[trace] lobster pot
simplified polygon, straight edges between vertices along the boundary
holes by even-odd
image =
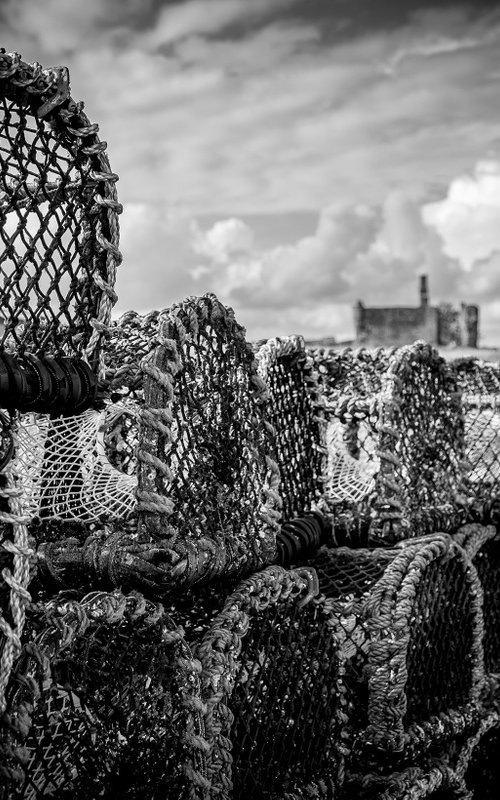
[[[463,521],[464,512],[460,499],[463,494],[464,433],[462,409],[454,372],[430,345],[417,344],[390,351],[345,351],[338,354],[318,349],[313,354],[325,400],[328,444],[327,497],[340,536],[346,543],[367,544],[388,543],[441,530],[451,530]]]
[[[500,449],[498,445],[500,429],[500,365],[475,359],[463,359],[454,363],[461,391],[465,421],[465,436],[468,490],[477,499],[488,499],[500,491]]]
[[[29,482],[26,478],[31,464],[28,447],[24,470],[26,490],[35,494],[39,521],[34,534],[44,555],[40,576],[55,576],[60,587],[84,584],[103,587],[128,586],[162,595],[183,586],[227,575],[241,575],[272,562],[276,556],[276,539],[281,517],[278,467],[269,455],[271,431],[266,418],[264,385],[257,372],[254,354],[234,316],[212,295],[187,300],[157,316],[157,336],[148,338],[148,352],[135,367],[110,377],[113,390],[130,379],[133,390],[130,396],[120,395],[102,411],[92,409],[78,417],[55,419],[39,450],[43,459],[41,469],[33,468]]]
[[[282,514],[286,521],[322,506],[324,474],[326,467],[326,431],[324,417],[311,361],[307,354],[302,336],[292,336],[271,339],[261,344],[257,351],[258,370],[268,389],[268,400],[267,404],[269,420],[274,429],[271,454],[278,464],[281,478]]]
[[[356,772],[361,772],[360,764],[386,771],[396,765],[413,765],[421,757],[473,725],[478,713],[478,698],[484,683],[482,643],[481,589],[477,575],[464,550],[444,534],[415,540],[387,549],[322,549],[309,563],[317,572],[320,589],[330,600],[339,620],[339,634],[343,639],[342,651],[344,662],[349,736],[351,743],[351,760]]]
[[[327,604],[315,597],[314,576],[311,571],[288,571],[275,565],[244,580],[226,600],[222,610],[214,618],[194,652],[202,664],[202,693],[207,706],[206,730],[213,747],[209,756],[208,776],[213,791],[208,796],[232,799],[254,797],[264,798],[336,797],[341,773],[342,699],[341,667],[334,624]]]
[[[66,68],[42,69],[39,64],[28,65],[19,56],[1,51],[0,56],[0,273],[0,302],[3,317],[0,334],[0,346],[21,355],[26,352],[78,356],[85,355],[94,369],[98,366],[99,347],[115,298],[113,286],[120,257],[118,250],[118,214],[122,210],[117,201],[115,185],[117,178],[111,171],[105,151],[106,147],[97,137],[98,126],[90,123],[83,111],[83,104],[74,102],[70,97],[69,76]]]
[[[22,649],[13,670],[7,692],[7,708],[0,724],[1,773],[0,798],[7,800],[53,796],[93,800],[97,797],[165,798],[201,797],[206,784],[204,724],[200,711],[198,672],[182,635],[165,614],[161,606],[146,602],[140,595],[123,596],[118,592],[89,594],[77,602],[60,596],[44,605],[31,606],[25,628]]]
[[[462,545],[469,555],[477,571],[483,591],[484,634],[483,638],[484,660],[485,670],[490,680],[493,701],[498,693],[498,685],[500,681],[500,537],[494,525],[484,526],[477,524],[471,524],[462,527],[457,533],[456,540]]]

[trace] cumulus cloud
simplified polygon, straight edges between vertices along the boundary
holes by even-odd
[[[495,161],[485,161],[477,164],[472,174],[465,174],[458,177],[450,184],[447,197],[440,201],[427,204],[423,210],[423,216],[427,224],[433,227],[443,240],[445,252],[450,256],[458,259],[467,271],[472,270],[475,262],[487,260],[494,253],[500,251],[500,163]]]
[[[215,223],[208,231],[204,232],[198,228],[194,231],[192,246],[195,253],[201,256],[205,256],[216,264],[228,264],[231,259],[239,258],[252,252],[256,238],[251,228],[241,220],[236,218],[230,218]]]
[[[100,123],[103,138],[107,139],[112,167],[121,177],[119,188],[122,202],[182,203],[196,214],[243,215],[254,212],[318,210],[340,197],[345,204],[383,202],[388,189],[403,185],[423,190],[431,183],[444,185],[498,144],[498,46],[500,23],[497,17],[480,15],[472,22],[466,8],[421,14],[399,29],[366,31],[364,37],[342,38],[333,46],[323,38],[321,19],[304,21],[294,15],[301,1],[285,2],[230,0],[192,0],[165,5],[160,14],[144,13],[139,26],[131,23],[138,17],[139,0],[93,0],[79,4],[50,0],[42,6],[34,0],[12,0],[0,9],[5,45],[45,64],[65,63],[70,69],[74,99],[85,99],[90,118]],[[390,80],[379,68],[393,59],[399,64]],[[412,51],[411,60],[400,54]]]

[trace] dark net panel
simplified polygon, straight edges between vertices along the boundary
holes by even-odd
[[[274,428],[273,455],[279,465],[283,505],[283,520],[289,520],[314,508],[322,496],[321,479],[323,475],[324,449],[324,434],[311,365],[305,351],[303,340],[298,336],[280,339],[272,339],[261,345],[257,353],[259,371],[269,390],[268,411],[270,421]]]
[[[339,639],[342,643],[342,652],[344,659],[344,681],[346,692],[347,725],[354,740],[368,724],[368,679],[370,634],[363,610],[363,600],[369,597],[370,590],[383,575],[386,567],[393,559],[393,555],[382,550],[353,550],[343,547],[334,550],[324,547],[310,563],[317,573],[320,590],[333,603],[332,607],[336,613]]]
[[[0,299],[2,318],[0,345],[21,355],[25,352],[76,355],[87,353],[92,363],[102,332],[94,329],[93,321],[106,327],[115,298],[113,290],[116,267],[119,262],[117,213],[121,212],[114,186],[117,177],[111,173],[104,151],[106,145],[97,139],[97,125],[92,125],[82,111],[82,104],[75,104],[70,98],[67,72],[63,69],[42,71],[38,65],[26,65],[16,56],[0,51],[0,252]]]
[[[195,710],[196,682],[188,651],[181,635],[171,626],[161,607],[144,602],[137,596],[125,600],[124,596],[99,594],[84,598],[82,603],[69,602],[64,616],[46,613],[50,607],[33,609],[26,625],[22,652],[14,668],[9,686],[7,711],[1,722],[0,743],[2,758],[0,797],[7,799],[47,797],[86,799],[125,797],[131,798],[198,797],[196,785],[203,785],[203,758],[192,746],[196,736],[203,737],[202,720]]]
[[[162,339],[151,359],[142,365],[147,378],[138,453],[139,461],[138,505],[144,530],[156,537],[167,537],[184,561],[176,575],[192,582],[204,575],[247,570],[269,563],[275,556],[279,516],[278,469],[271,457],[271,430],[265,415],[265,386],[257,374],[253,352],[231,310],[226,308],[211,294],[200,298],[192,298],[171,309],[159,334]]]
[[[312,603],[301,609],[296,603],[271,606],[266,610],[252,615],[249,629],[244,641],[230,707],[234,717],[232,736],[234,798],[262,797],[268,798],[281,797],[285,790],[330,775],[335,762],[334,735],[340,735],[332,723],[332,713],[339,704],[339,666],[335,640],[318,606]]]
[[[424,571],[418,584],[409,623],[411,633],[407,655],[407,705],[406,720],[408,724],[466,705],[470,697],[476,654],[474,645],[477,629],[476,609],[472,606],[470,587],[464,580],[464,563],[456,557],[446,555],[430,563]]]
[[[345,398],[358,397],[369,398],[380,391],[381,387],[382,376],[387,370],[391,355],[395,352],[395,348],[369,350],[362,348],[355,350],[348,348],[337,350],[326,348],[318,348],[309,351],[314,361],[324,393],[333,405]]]
[[[484,598],[483,605],[484,624],[485,630],[483,642],[485,665],[486,671],[490,673],[500,673],[500,541],[496,539],[485,544],[474,557],[473,561],[478,573],[483,589]]]
[[[472,753],[465,775],[465,782],[472,795],[473,800],[497,800],[500,786],[500,723],[495,724],[481,738]]]
[[[209,774],[214,794],[223,789],[224,796],[235,798],[335,797],[340,778],[342,762],[341,750],[343,697],[340,662],[334,622],[330,609],[322,600],[311,598],[315,591],[313,575],[274,566],[254,575],[240,584],[226,600],[223,610],[216,616],[195,653],[201,659],[204,698],[207,704],[207,734],[215,738],[209,761]]]

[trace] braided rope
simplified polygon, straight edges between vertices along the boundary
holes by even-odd
[[[473,621],[470,660],[472,665],[467,697],[461,709],[449,709],[455,716],[451,727],[458,731],[470,723],[469,717],[477,711],[480,697],[485,685],[483,650],[484,623],[482,613],[482,588],[476,571],[463,549],[444,534],[403,543],[399,554],[387,567],[383,576],[373,588],[365,605],[371,637],[373,642],[370,655],[373,667],[369,679],[369,724],[364,736],[365,741],[378,747],[401,751],[411,745],[416,746],[423,730],[425,741],[429,735],[446,734],[446,720],[451,719],[449,712],[405,727],[404,720],[407,709],[407,696],[405,690],[407,675],[407,655],[412,633],[409,623],[419,585],[428,566],[442,557],[453,558],[462,566],[463,581],[467,585],[470,607],[469,614]],[[395,639],[387,636],[388,631],[394,631]],[[390,689],[391,703],[387,704],[387,694]]]
[[[12,540],[4,539],[0,542],[0,549],[12,555],[13,569],[4,566],[1,577],[9,588],[9,608],[11,621],[7,621],[0,608],[0,630],[4,639],[0,651],[0,714],[4,712],[6,705],[5,692],[14,662],[20,650],[26,607],[31,599],[28,588],[30,577],[30,559],[35,555],[29,545],[27,528],[22,505],[22,490],[16,488],[11,472],[7,470],[2,474],[6,485],[0,489],[0,498],[8,500],[11,512],[0,511],[0,523],[11,525],[13,533]]]

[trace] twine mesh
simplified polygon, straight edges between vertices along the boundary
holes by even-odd
[[[471,490],[475,497],[487,498],[500,490],[500,449],[498,445],[500,430],[500,365],[473,359],[455,360],[454,365],[457,374],[459,386],[463,393],[463,406],[465,417],[465,430],[466,456],[469,468],[467,474]]]
[[[105,519],[125,519],[133,512],[136,503],[135,492],[137,485],[136,477],[125,474],[110,463],[107,457],[105,443],[105,432],[107,428],[107,411],[88,410],[77,416],[50,418],[44,415],[26,414],[19,420],[15,434],[16,454],[13,467],[20,478],[23,488],[23,511],[30,518],[38,517],[43,520],[62,519],[87,523]],[[112,434],[116,429],[116,423],[122,409],[111,408]]]
[[[462,549],[443,535],[406,544],[403,548],[364,550],[323,548],[309,564],[317,571],[320,589],[331,600],[339,620],[339,629],[344,640],[345,672],[353,757],[374,757],[382,763],[388,759],[413,759],[445,736],[450,738],[473,723],[480,691],[484,684],[482,641],[481,589],[477,575]]]
[[[281,493],[283,501],[283,519],[289,520],[316,507],[322,496],[322,482],[326,449],[324,422],[309,358],[306,353],[303,338],[295,336],[272,339],[262,344],[257,351],[259,373],[269,389],[268,413],[270,421],[274,428],[273,455],[279,466],[281,481]]]
[[[208,711],[206,732],[214,736],[214,746],[210,759],[209,775],[214,792],[222,791],[224,797],[239,798],[257,797],[265,798],[313,796],[335,797],[341,766],[340,750],[342,701],[340,678],[341,671],[334,626],[327,606],[311,597],[315,590],[309,583],[313,577],[272,567],[243,582],[227,599],[223,610],[215,619],[196,651],[202,662],[202,683]],[[299,794],[307,786],[310,793],[320,790],[320,794]]]
[[[276,464],[269,456],[271,431],[264,414],[265,386],[257,374],[253,353],[233,315],[212,294],[172,307],[164,317],[158,336],[158,347],[143,362],[145,404],[140,413],[138,510],[140,514],[140,529],[155,538],[168,539],[177,556],[176,578],[191,582],[205,576],[253,569],[274,559],[279,516],[278,473]]]
[[[85,354],[95,369],[99,367],[99,347],[103,332],[109,323],[111,308],[116,299],[113,288],[119,260],[117,215],[121,210],[114,187],[118,177],[111,172],[103,143],[97,137],[98,126],[90,123],[83,111],[83,104],[74,102],[69,95],[69,78],[66,69],[42,70],[39,64],[27,65],[16,55],[0,50],[0,273],[0,297],[3,321],[0,345],[19,354],[33,352],[78,355]]]
[[[201,789],[207,785],[204,773],[204,731],[195,665],[180,631],[172,626],[162,609],[137,596],[100,594],[87,595],[79,602],[62,598],[32,608],[25,631],[23,650],[15,666],[9,686],[7,711],[0,723],[1,776],[0,798],[29,800],[49,796],[94,800],[98,797],[161,798],[168,797],[201,798]]]

